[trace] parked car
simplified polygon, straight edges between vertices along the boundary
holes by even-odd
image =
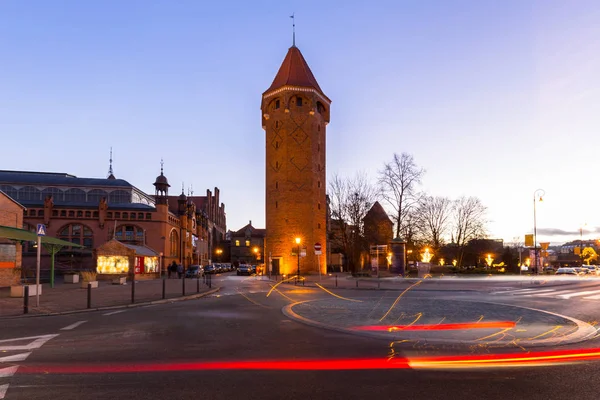
[[[195,278],[202,277],[204,274],[204,269],[202,266],[198,265],[190,265],[186,271],[185,276],[187,278]]]
[[[585,275],[591,273],[586,268],[578,267],[574,267],[573,269],[580,275]]]
[[[252,266],[247,264],[241,264],[237,269],[237,275],[251,275],[254,273],[252,269]]]
[[[575,268],[570,268],[562,267],[557,270],[556,275],[572,275],[576,276],[579,275]]]
[[[215,274],[218,272],[214,264],[210,264],[212,265],[206,265],[208,266],[204,267],[204,273],[207,274]]]
[[[583,269],[587,270],[589,274],[598,275],[600,275],[600,271],[597,266],[593,265],[585,265],[587,266],[583,266]]]

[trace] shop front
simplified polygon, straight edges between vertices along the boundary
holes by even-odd
[[[160,273],[160,261],[159,254],[147,246],[132,245],[113,239],[94,250],[96,262],[96,267],[97,279],[102,280],[113,279],[117,277],[129,276],[133,273],[136,275],[135,279],[151,279],[158,278]]]

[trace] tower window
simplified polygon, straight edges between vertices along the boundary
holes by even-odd
[[[318,182],[318,186],[320,189],[321,185],[321,183],[319,180]]]
[[[275,143],[275,148],[278,149],[279,147],[279,143],[277,140]]]
[[[279,167],[279,163],[277,160],[276,165],[277,170]]]
[[[321,229],[321,225],[322,224],[318,223],[318,229]]]
[[[280,100],[276,100],[275,103],[275,109],[279,109],[280,107]]]
[[[296,105],[297,107],[301,107],[303,105],[302,98],[300,97],[296,97]]]
[[[318,210],[322,209],[321,208],[321,206],[319,202],[318,204]]]
[[[275,128],[279,128],[279,121],[276,121],[275,126]]]

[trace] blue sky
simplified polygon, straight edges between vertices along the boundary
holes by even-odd
[[[291,42],[291,12],[296,12],[297,43],[326,94],[333,100],[328,135],[327,173],[348,176],[362,170],[375,180],[377,172],[393,153],[409,152],[427,172],[421,188],[429,193],[453,198],[463,195],[479,196],[489,209],[489,235],[510,241],[533,230],[533,192],[540,187],[547,193],[538,209],[539,241],[579,239],[579,227],[585,223],[584,238],[600,238],[599,189],[596,173],[599,169],[600,87],[600,3],[596,1],[311,1],[295,2],[252,1],[38,1],[4,0],[0,2],[0,95],[1,169],[57,171],[88,177],[105,177],[107,172],[109,148],[113,146],[115,174],[150,193],[162,159],[174,193],[179,193],[182,181],[198,195],[218,185],[231,229],[239,229],[251,219],[256,227],[264,227],[264,133],[260,125],[260,95],[271,83]],[[547,228],[577,233],[548,235]]]

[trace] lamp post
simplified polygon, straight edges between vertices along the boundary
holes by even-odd
[[[219,264],[221,261],[221,255],[223,251],[223,250],[219,248],[217,249],[216,250],[217,257]]]
[[[537,231],[536,208],[536,200],[538,197],[540,202],[543,201],[543,196],[545,196],[545,191],[542,189],[538,189],[534,191],[533,199],[534,221],[534,253],[535,261],[534,266],[535,270],[535,274],[539,274],[538,267],[538,261],[537,236]]]
[[[296,236],[295,241],[298,246],[297,253],[297,280],[299,280],[300,276],[300,250],[301,238]]]
[[[580,259],[581,265],[582,267],[584,263],[583,254],[583,227],[587,225],[587,223],[580,225],[580,243],[579,247],[580,253]]]

